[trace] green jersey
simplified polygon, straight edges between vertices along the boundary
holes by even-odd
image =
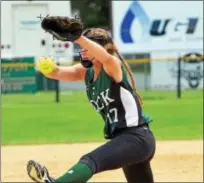
[[[115,133],[122,129],[130,127],[138,126],[151,121],[151,119],[145,114],[143,115],[139,101],[138,97],[137,97],[129,84],[125,71],[123,69],[123,77],[121,82],[117,83],[105,72],[103,68],[101,70],[96,80],[94,82],[93,79],[94,75],[94,71],[93,67],[87,69],[85,78],[86,90],[89,101],[100,114],[105,122],[104,129],[104,135],[107,140],[113,137]]]

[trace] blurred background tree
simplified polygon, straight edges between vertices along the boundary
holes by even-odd
[[[111,26],[111,21],[110,23],[111,17],[110,13],[111,7],[111,1],[109,0],[73,0],[75,1],[71,1],[71,3],[72,11],[73,15],[79,15],[83,23],[85,28],[98,27],[111,29],[110,24]]]

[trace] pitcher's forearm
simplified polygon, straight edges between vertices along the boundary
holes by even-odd
[[[72,66],[69,67],[57,66],[56,67],[52,73],[44,75],[47,77],[51,79],[66,81],[77,81],[81,80],[81,78],[80,73],[77,73],[76,69]]]
[[[101,46],[95,42],[89,39],[84,36],[79,36],[81,37],[74,42],[78,44],[82,47],[87,50],[88,50],[89,54],[90,54],[94,57],[99,61],[103,63],[109,59],[111,55]]]

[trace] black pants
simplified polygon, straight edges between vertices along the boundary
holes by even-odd
[[[155,141],[154,137],[152,133],[146,125],[141,127],[135,127],[127,129],[108,142],[89,153],[83,156],[80,160],[80,162],[85,163],[89,166],[94,174],[104,171],[108,170],[112,170],[122,168],[128,183],[153,183],[153,176],[150,163],[154,155],[155,151]]]

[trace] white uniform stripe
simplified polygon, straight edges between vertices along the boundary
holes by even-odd
[[[136,126],[137,126],[139,122],[138,123],[139,119],[138,110],[136,102],[134,98],[130,92],[122,87],[120,87],[120,93],[121,101],[123,105],[125,112],[125,120],[126,118],[127,127]]]

